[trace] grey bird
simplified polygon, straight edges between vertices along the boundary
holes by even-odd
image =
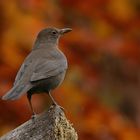
[[[44,92],[49,94],[50,97],[53,102],[53,104],[57,105],[57,104],[51,95],[51,91],[60,85],[64,79],[67,68],[67,60],[65,56],[62,52],[58,47],[59,38],[64,34],[69,32],[73,29],[67,28],[62,29],[52,28],[46,28],[39,32],[39,33],[36,40],[32,50],[28,56],[25,59],[18,72],[12,89],[1,98],[4,100],[14,100],[19,98],[27,92],[27,96],[33,115],[35,115],[34,109],[33,109],[31,100],[32,94],[36,93],[40,93]]]

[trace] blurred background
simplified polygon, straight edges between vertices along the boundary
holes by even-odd
[[[0,96],[4,95],[12,86],[16,74],[21,64],[30,51],[34,43],[37,33],[42,29],[48,27],[56,27],[60,28],[69,27],[74,30],[61,38],[60,43],[61,48],[68,58],[69,68],[64,82],[60,87],[53,91],[53,96],[59,104],[65,108],[67,117],[73,124],[74,127],[78,133],[80,140],[140,140],[140,1],[138,0],[9,0],[1,0],[0,3]],[[0,135],[2,135],[31,118],[31,112],[25,95],[24,97],[16,101],[4,101],[0,100]],[[50,106],[50,99],[42,93],[42,95],[33,95],[33,104],[37,113],[39,113]]]

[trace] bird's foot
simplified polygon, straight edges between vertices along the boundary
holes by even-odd
[[[66,111],[65,110],[62,106],[58,105],[55,101],[55,103],[53,103],[53,105],[59,107],[62,111]]]
[[[31,117],[32,121],[33,120],[35,119],[37,115],[34,113],[33,113]]]

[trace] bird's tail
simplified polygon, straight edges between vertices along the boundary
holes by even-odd
[[[12,89],[3,96],[2,97],[3,100],[15,100],[19,98],[20,97],[31,88],[31,85],[19,85],[21,86],[17,85],[18,86],[15,85]]]

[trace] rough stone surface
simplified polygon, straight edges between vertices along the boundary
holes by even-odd
[[[20,126],[16,128],[0,138],[0,140],[77,140],[78,138],[78,136],[76,132],[70,123],[66,118],[64,113],[60,107],[58,106],[51,106],[49,110],[43,113],[38,115],[33,119],[31,119]]]

